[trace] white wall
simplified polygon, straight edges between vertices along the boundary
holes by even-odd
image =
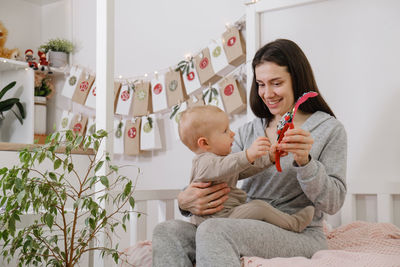
[[[40,6],[27,2],[19,0],[0,0],[0,20],[8,30],[8,39],[5,45],[5,47],[10,49],[19,48],[22,56],[24,55],[25,50],[29,48],[33,50],[38,48],[41,43],[41,10]]]

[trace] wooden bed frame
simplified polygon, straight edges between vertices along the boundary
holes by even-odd
[[[391,182],[381,181],[374,183],[367,183],[360,181],[353,181],[347,183],[347,194],[345,202],[340,212],[334,216],[328,216],[327,222],[334,226],[344,225],[357,220],[363,220],[367,219],[359,212],[359,209],[376,209],[376,215],[375,222],[387,222],[394,223],[395,215],[395,196],[400,196],[400,182]],[[132,222],[131,237],[130,246],[141,240],[151,240],[151,234],[154,227],[158,222],[165,220],[181,218],[177,205],[176,198],[180,190],[139,190],[135,192],[136,210],[147,214]],[[371,203],[367,203],[367,207],[364,207],[363,196],[369,196],[376,200]],[[155,203],[158,209],[153,208]],[[149,205],[151,201],[154,205]],[[360,217],[356,216],[360,213]]]

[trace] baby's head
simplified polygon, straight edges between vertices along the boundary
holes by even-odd
[[[215,106],[208,105],[206,106],[198,106],[190,108],[182,112],[179,123],[179,135],[182,142],[191,150],[196,153],[200,153],[208,151],[218,155],[224,156],[230,153],[234,134],[229,127],[229,119],[225,112]]]

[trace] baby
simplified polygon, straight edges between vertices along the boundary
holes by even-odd
[[[252,219],[261,220],[276,225],[284,229],[297,232],[302,232],[312,220],[314,213],[314,206],[308,206],[293,215],[286,214],[273,207],[268,203],[262,200],[253,200],[246,204],[246,193],[242,190],[236,187],[237,181],[251,176],[273,165],[269,157],[275,158],[269,153],[270,143],[268,137],[259,137],[247,150],[231,154],[231,147],[233,143],[235,133],[230,130],[228,117],[222,110],[217,107],[209,105],[210,106],[199,106],[190,108],[182,112],[179,124],[179,133],[181,141],[192,151],[196,154],[192,162],[191,178],[191,182],[208,182],[219,183],[226,182],[230,188],[229,198],[224,204],[224,208],[220,211],[212,215],[204,216],[194,216],[194,220],[197,226],[208,218],[213,218],[217,217],[230,218]]]

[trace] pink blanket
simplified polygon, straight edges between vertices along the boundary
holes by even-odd
[[[278,267],[288,267],[297,266],[302,267],[329,266],[352,267],[361,266],[400,267],[400,229],[392,224],[386,223],[372,223],[357,221],[325,233],[327,234],[329,250],[323,250],[315,253],[310,260],[304,257],[278,258],[266,259],[255,257],[242,257],[242,267],[267,267],[271,266]]]
[[[328,266],[343,267],[362,267],[366,266],[377,267],[400,267],[400,229],[392,224],[386,223],[372,223],[357,221],[330,231],[325,229],[328,241],[329,250],[322,250],[314,254],[312,258],[308,259],[304,257],[280,258],[265,259],[256,257],[242,257],[242,267],[290,267],[294,266],[299,267],[314,267],[319,266],[324,267]],[[131,266],[138,267],[151,267],[151,241],[144,241],[126,249],[121,256],[122,261],[119,265],[125,267]]]

